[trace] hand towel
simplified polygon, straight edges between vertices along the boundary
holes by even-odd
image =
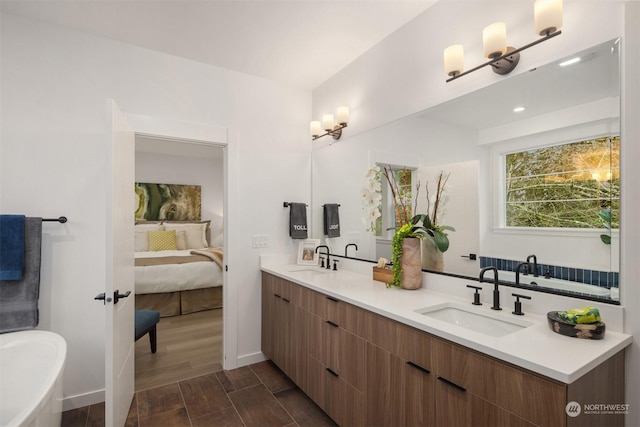
[[[290,211],[290,237],[294,239],[306,239],[308,235],[307,232],[307,225],[306,204],[302,203],[289,203]]]
[[[42,218],[26,218],[24,223],[25,227],[25,234],[24,238],[25,244],[24,270],[22,279],[16,280],[0,281],[0,333],[36,328],[39,321],[38,304],[40,281],[41,249],[42,233]]]
[[[25,215],[0,215],[0,280],[20,280],[23,275],[25,252]]]
[[[330,238],[336,237],[340,237],[339,205],[337,204],[326,204],[323,206],[324,210],[324,234]]]

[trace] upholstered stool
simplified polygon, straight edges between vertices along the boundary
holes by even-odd
[[[150,344],[152,353],[156,353],[157,347],[156,326],[160,319],[159,312],[154,310],[135,310],[135,339],[136,341],[148,333],[149,333]]]

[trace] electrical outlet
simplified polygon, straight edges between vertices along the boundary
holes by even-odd
[[[359,243],[359,232],[348,232],[347,236],[348,240],[348,243],[352,243],[357,244]]]
[[[252,247],[255,248],[265,248],[269,247],[269,235],[253,235],[252,238]]]

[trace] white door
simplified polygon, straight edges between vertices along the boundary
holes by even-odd
[[[135,137],[125,118],[113,100],[107,100],[107,106],[109,147],[107,151],[110,165],[107,171],[110,175],[106,204],[107,211],[106,238],[106,284],[105,288],[106,328],[105,356],[106,360],[106,425],[116,427],[124,426],[134,393],[134,225],[134,175]]]

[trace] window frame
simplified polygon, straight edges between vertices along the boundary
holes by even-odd
[[[493,145],[490,149],[490,155],[492,214],[491,228],[493,232],[504,234],[548,236],[581,237],[599,236],[603,229],[597,228],[544,227],[521,227],[507,226],[506,213],[507,209],[506,196],[506,155],[519,152],[562,145],[598,138],[621,136],[618,129],[601,130],[590,134],[582,133],[578,135],[548,136],[541,138],[539,134],[534,138],[524,138],[519,141],[511,141]],[[612,237],[619,237],[619,228],[610,230]]]

